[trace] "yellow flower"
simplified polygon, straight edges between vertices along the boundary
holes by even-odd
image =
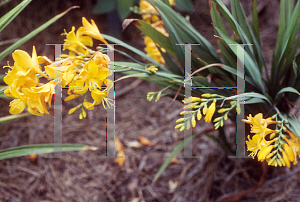
[[[292,151],[294,158],[293,165],[297,164],[297,155],[299,155],[300,151],[300,141],[291,131],[287,130],[286,131],[290,136],[292,139],[292,141],[288,139],[285,136],[284,138],[288,144]],[[291,155],[291,151],[289,149],[285,149],[285,150],[287,153],[289,157],[290,158],[292,159]]]
[[[165,64],[165,61],[161,54],[157,48],[155,43],[154,42],[150,37],[146,36],[145,36],[144,40],[145,42],[146,48],[145,46],[145,51],[146,51],[148,56],[152,58],[156,61],[160,63],[161,64]]]
[[[84,66],[79,75],[75,76],[73,80],[70,84],[69,87],[70,85],[69,91],[72,91],[77,94],[82,94],[86,92],[88,88],[101,87],[104,81],[105,85],[109,85],[108,88],[111,88],[112,84],[112,82],[108,81],[107,76],[111,75],[113,73],[103,65],[102,64],[98,65],[92,60],[87,63]],[[79,87],[85,87],[83,88],[77,88]]]
[[[169,2],[171,6],[175,6],[175,0],[169,0]]]
[[[159,19],[157,10],[148,2],[145,0],[140,0],[140,7],[142,14],[143,12],[142,16],[143,20],[150,24],[154,22],[157,22]]]
[[[53,80],[42,86],[38,87],[34,87],[30,89],[27,88],[23,89],[24,95],[26,98],[27,109],[31,114],[39,116],[43,116],[44,113],[49,115],[46,104],[48,104],[51,108],[51,105],[52,97],[54,93],[55,81]]]
[[[157,22],[159,19],[157,10],[148,2],[145,0],[140,0],[140,7],[142,14],[142,16],[143,20],[150,24],[151,23]],[[175,4],[174,0],[169,0],[170,5],[172,6],[176,5]]]
[[[13,99],[15,100],[11,101],[9,107],[10,105],[10,110],[8,111],[12,114],[18,114],[22,113],[26,106],[26,102],[25,102],[20,99]]]
[[[94,104],[87,101],[84,101],[83,104],[84,107],[89,110],[93,110],[94,108]]]
[[[265,160],[268,155],[269,155],[271,151],[274,147],[274,145],[269,145],[271,146],[263,147],[262,147],[258,154],[258,161],[262,161],[261,162]]]
[[[82,17],[82,22],[83,26],[85,29],[81,34],[90,36],[91,37],[95,39],[97,39],[101,41],[106,44],[108,44],[101,34],[100,33],[100,32],[97,26],[93,20],[91,20],[91,24],[85,19],[87,18]]]
[[[45,70],[47,74],[51,77],[56,79],[57,77],[61,79],[61,86],[64,87],[66,86],[73,81],[74,78],[77,74],[78,70],[76,70],[80,65],[81,61],[82,63],[82,58],[78,57],[72,57],[72,56],[58,62],[55,62],[47,66],[45,66]],[[61,66],[61,71],[56,73],[61,74],[59,75],[55,75],[56,72],[55,67],[59,66],[57,65]]]
[[[253,118],[251,114],[249,114],[248,118],[247,116],[247,120],[244,119],[243,121],[246,123],[251,124],[255,123],[253,122],[255,121],[257,125],[264,125],[262,126],[266,127],[270,124],[276,124],[279,122],[272,120],[272,116],[266,119],[261,118],[263,117],[262,113],[258,113],[260,114],[256,114]]]
[[[4,93],[9,97],[14,98],[19,98],[23,100],[23,102],[25,98],[21,98],[24,96],[23,89],[27,88],[29,89],[38,85],[39,81],[36,74],[44,75],[47,79],[48,78],[41,70],[35,48],[33,45],[32,57],[28,56],[30,55],[24,51],[20,50],[18,50],[14,51],[13,56],[14,62],[15,60],[14,66],[11,71],[9,70],[5,78],[4,77],[4,82],[10,86],[6,89]]]
[[[255,134],[252,138],[251,140],[249,134],[248,137],[248,141],[246,141],[247,149],[248,151],[252,151],[252,152],[249,156],[255,157],[258,152],[258,154],[259,158],[260,156],[259,160],[263,160],[262,161],[269,155],[271,150],[270,151],[270,147],[267,151],[266,149],[276,140],[267,141],[260,135],[259,134]]]
[[[75,27],[73,26],[71,31],[69,33],[65,33],[66,35],[65,44],[64,42],[63,50],[67,49],[71,52],[69,53],[72,57],[73,56],[77,55],[74,53],[81,53],[87,55],[88,55],[87,49],[89,49],[85,46],[93,46],[93,42],[91,37],[87,36],[82,36],[82,34],[85,30],[85,28],[84,27],[80,27],[77,31],[75,36]]]
[[[283,143],[284,150],[288,157],[289,161],[294,162],[297,157],[298,156],[294,156],[293,151],[289,145],[285,143]]]
[[[100,105],[98,104],[102,103],[105,109],[105,107],[103,101],[107,95],[108,91],[106,89],[102,91],[99,91],[101,90],[94,88],[96,89],[93,89],[91,93],[92,97],[95,100],[93,101],[95,102],[91,103],[87,101],[85,101],[84,100],[83,105],[87,110],[93,110],[95,105]]]
[[[99,89],[93,89],[91,93],[92,97],[94,100],[94,104],[97,105],[101,103],[102,103],[103,99],[106,97],[108,92],[107,91],[107,90],[100,91]]]
[[[33,70],[36,73],[48,78],[48,76],[44,74],[41,70],[37,56],[35,46],[33,46],[32,55],[32,57],[30,57],[28,53],[24,51],[20,50],[15,50],[13,54],[12,55],[14,60],[17,64],[24,72],[19,74],[23,74],[29,70]],[[17,74],[18,76],[18,73]]]
[[[158,69],[156,66],[152,65],[148,67],[146,66],[145,65],[145,70],[149,71],[153,73],[157,73],[156,72]]]
[[[263,138],[259,135],[255,135],[251,138],[253,139],[250,139],[250,135],[248,135],[248,141],[246,141],[247,149],[248,151],[252,151],[252,153],[248,156],[252,156],[254,158],[259,150],[258,144],[261,140]]]
[[[22,89],[25,88],[29,88],[34,87],[39,83],[39,79],[37,77],[35,73],[32,69],[28,70],[29,71],[24,74],[23,75],[24,71],[21,71],[23,70],[18,71],[20,68],[17,64],[16,62],[15,65],[12,71],[9,71],[7,75],[4,79],[4,80],[9,86],[4,92],[6,96],[13,98],[21,98],[23,95]],[[15,74],[13,73],[17,72],[17,74]]]
[[[209,107],[207,111],[206,115],[204,119],[205,119],[205,123],[206,121],[207,123],[211,121],[212,117],[213,116],[216,109],[216,100],[213,101],[213,102]]]
[[[261,118],[263,117],[262,113],[260,113],[252,117],[251,114],[247,117],[247,120],[242,120],[245,122],[249,124],[251,124],[251,131],[249,132],[259,134],[263,137],[264,137],[270,133],[277,132],[266,127],[270,124],[277,123],[278,123],[277,121],[273,121],[272,118],[265,119]]]
[[[289,168],[290,168],[290,162],[289,158],[287,154],[284,150],[280,151],[282,152],[284,164]]]
[[[93,56],[91,60],[92,61],[96,63],[99,67],[104,68],[108,68],[108,66],[110,62],[110,60],[108,56],[107,55],[100,52],[94,52]],[[108,76],[111,75],[111,72],[109,71],[110,72]]]

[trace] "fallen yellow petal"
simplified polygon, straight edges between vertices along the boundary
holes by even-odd
[[[146,138],[142,136],[139,136],[139,142],[144,145],[149,146],[153,146],[157,144],[158,143],[153,142]]]

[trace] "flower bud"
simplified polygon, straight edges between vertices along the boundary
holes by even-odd
[[[79,105],[75,107],[70,109],[68,113],[69,115],[74,113],[77,109],[79,109],[81,105]]]
[[[192,127],[195,127],[196,125],[196,120],[194,119],[192,119]]]
[[[158,101],[160,99],[161,95],[161,91],[159,91],[158,95],[157,93],[156,101]]]
[[[201,110],[198,110],[197,114],[197,118],[199,121],[202,117],[202,115],[200,111]]]
[[[180,131],[183,131],[185,128],[183,125],[180,129]]]
[[[181,114],[179,115],[188,115],[192,113],[189,111],[183,111],[179,113]]]
[[[175,126],[175,129],[177,129],[181,128],[183,124],[179,124]]]
[[[175,122],[178,123],[184,122],[184,118],[180,118]]]
[[[203,94],[200,96],[207,98],[211,98],[211,94]]]
[[[240,114],[241,113],[241,109],[239,104],[237,104],[236,110],[237,114]]]
[[[155,94],[154,92],[149,92],[147,95],[147,100],[150,102],[153,98]]]
[[[208,108],[207,109],[207,104],[205,104],[203,110],[203,115],[206,115]]]
[[[222,115],[221,117],[218,117],[213,120],[213,122],[217,122],[221,120],[222,119]]]
[[[231,109],[229,108],[221,108],[223,109],[219,109],[218,112],[219,113],[223,113],[228,111],[229,110]]]

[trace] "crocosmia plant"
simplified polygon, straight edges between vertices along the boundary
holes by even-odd
[[[300,153],[300,124],[296,115],[290,112],[299,97],[300,85],[300,72],[299,35],[300,22],[299,17],[300,3],[293,0],[281,0],[278,34],[271,65],[266,63],[261,46],[256,0],[252,1],[250,18],[247,17],[239,0],[231,0],[231,11],[225,6],[221,0],[209,0],[211,17],[217,43],[217,49],[191,25],[187,18],[183,17],[172,8],[177,1],[167,0],[140,0],[139,7],[133,11],[141,16],[140,19],[126,19],[123,24],[124,29],[132,22],[143,34],[143,38],[145,45],[144,52],[113,37],[100,33],[96,23],[82,18],[82,26],[76,30],[73,26],[70,32],[64,30],[65,40],[63,47],[69,54],[61,54],[61,60],[53,62],[45,56],[38,56],[34,45],[31,56],[23,50],[15,50],[12,54],[14,62],[13,66],[5,66],[9,69],[4,81],[8,86],[0,90],[8,97],[13,99],[10,103],[10,114],[19,114],[26,110],[33,115],[42,116],[49,113],[48,109],[51,105],[56,86],[68,87],[66,102],[84,96],[83,102],[70,110],[69,115],[79,110],[79,119],[87,117],[86,110],[92,110],[102,103],[104,108],[114,108],[114,102],[106,96],[113,89],[114,81],[107,78],[114,73],[119,72],[125,75],[120,79],[137,77],[153,83],[163,87],[159,92],[149,92],[145,97],[149,102],[155,98],[156,102],[163,97],[170,97],[183,103],[181,113],[182,117],[174,121],[174,127],[183,133],[192,130],[203,120],[213,125],[214,129],[219,131],[219,135],[217,139],[228,153],[234,153],[225,135],[224,126],[230,122],[236,122],[238,128],[243,124],[247,126],[244,133],[230,134],[245,141],[237,143],[247,147],[248,155],[262,162],[266,161],[269,166],[285,166],[289,168],[293,164],[297,164]],[[107,54],[109,44],[120,44],[129,51],[119,51],[116,47],[115,52],[127,57],[128,61],[111,61]],[[168,159],[153,181],[155,181],[169,163],[172,159]],[[93,50],[93,39],[104,45]],[[134,58],[133,53],[142,57],[141,61]],[[123,146],[117,146],[124,156]],[[115,64],[113,70],[108,68],[111,63]],[[90,93],[93,100],[88,100]]]

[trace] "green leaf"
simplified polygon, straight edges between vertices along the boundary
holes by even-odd
[[[168,55],[162,51],[160,47],[157,46],[157,48],[164,59],[166,64],[173,73],[175,74],[179,71],[181,72],[180,68],[176,65]]]
[[[228,100],[231,99],[242,98],[240,99],[244,98],[244,100],[247,100],[251,98],[256,98],[261,99],[267,101],[271,106],[272,104],[269,99],[265,96],[261,94],[253,92],[250,93],[244,93],[232,96],[229,97],[224,100]]]
[[[17,15],[32,1],[30,0],[25,0],[23,1],[18,5],[6,14],[0,18],[0,33]]]
[[[251,19],[251,24],[253,31],[255,37],[260,47],[260,43],[259,26],[258,14],[257,7],[257,0],[253,0],[251,6],[252,10],[251,8],[251,15],[252,21]]]
[[[0,61],[9,54],[24,43],[36,35],[40,32],[42,31],[55,22],[71,10],[75,8],[80,8],[77,6],[73,6],[68,9],[60,14],[57,15],[42,25],[25,36],[21,39],[16,42],[10,46],[2,52],[0,54]]]
[[[136,74],[132,74],[124,76],[123,76],[117,80],[116,81],[116,82],[127,78],[136,77],[134,78],[146,77],[149,75],[145,73],[138,73]]]
[[[22,113],[24,114],[10,115],[4,117],[0,117],[0,125],[5,123],[20,119],[21,118],[27,117],[31,115],[30,113]]]
[[[12,0],[2,0],[0,3],[0,7],[6,4],[7,3],[8,3]]]
[[[4,91],[10,86],[7,86],[0,88],[0,95],[4,94]]]
[[[170,3],[169,0],[161,0],[163,3],[170,7]]]
[[[189,143],[194,138],[200,135],[200,132],[199,134],[195,134],[189,137],[184,139],[184,140],[177,144],[175,148],[173,150],[168,158],[167,158],[159,169],[154,178],[152,182],[155,183],[160,176],[164,171],[170,163],[173,158],[184,148],[184,145]]]
[[[222,32],[228,36],[229,38],[229,36],[225,27],[224,23],[218,10],[217,9],[215,2],[211,1],[210,2],[210,12],[213,23],[215,26],[222,30]],[[217,31],[215,30],[217,35],[218,35]]]
[[[6,75],[7,74],[0,74],[0,83],[1,83],[5,82],[3,80]]]
[[[300,139],[300,124],[298,120],[297,119],[286,114],[278,114],[282,117],[281,118],[288,120],[288,129],[289,129],[295,134],[298,139]]]
[[[37,144],[33,145],[28,145],[16,147],[0,150],[0,160],[5,159],[16,157],[24,156],[32,154],[40,154],[57,152],[63,151],[61,152],[71,151],[90,150],[95,150],[95,147],[90,147],[86,145],[76,144],[66,144],[56,145],[57,146],[61,146],[61,150],[59,151],[55,147],[55,144]]]
[[[277,94],[275,98],[275,102],[276,101],[279,99],[281,99],[280,96],[281,94],[287,92],[294,93],[300,95],[300,94],[295,88],[291,87],[286,87],[282,89],[277,93]]]
[[[248,21],[244,11],[239,0],[232,0],[231,2],[232,8],[232,15],[226,7],[221,0],[214,0],[217,4],[219,8],[230,25],[231,27],[238,36],[237,37],[241,39],[241,42],[240,43],[238,40],[234,40],[239,43],[248,44],[253,44],[253,47],[251,46],[246,45],[245,48],[249,55],[255,63],[256,67],[257,69],[258,67],[261,72],[261,66],[262,66],[266,69],[266,67],[262,52],[259,41],[258,42],[253,31]],[[267,80],[269,80],[268,70],[266,72],[267,76]]]
[[[174,48],[171,43],[170,39],[160,32],[153,27],[149,24],[142,20],[138,20],[141,26],[135,26],[139,29],[147,36],[151,38],[153,41],[163,48],[170,54],[175,57],[176,57],[176,54]]]
[[[191,1],[192,0],[175,0],[175,7],[180,10],[182,11],[189,12],[193,11],[194,10],[193,5]]]
[[[133,47],[134,46],[131,46],[118,39],[108,35],[102,34],[101,34],[105,39],[110,41],[114,43],[122,45],[123,47],[128,49],[142,57],[153,63],[154,65],[159,66],[162,71],[170,72],[169,70],[153,59],[138,49]]]
[[[129,15],[131,11],[130,10],[130,6],[131,8],[134,4],[134,1],[136,0],[117,0],[117,10],[119,15],[122,20]]]
[[[298,0],[294,10],[293,7],[294,5],[291,4],[289,0],[281,0],[280,7],[280,14],[278,35],[277,40],[276,47],[273,54],[272,69],[271,80],[272,82],[270,86],[271,94],[275,95],[279,89],[281,84],[279,81],[285,80],[286,74],[282,73],[288,70],[285,70],[290,68],[289,65],[284,65],[284,61],[288,58],[288,64],[290,64],[293,59],[291,56],[295,42],[295,37],[296,37],[300,27],[299,14],[300,4]]]
[[[123,62],[119,61],[121,62],[114,62],[115,66],[115,69],[118,70],[125,69],[121,67],[123,67],[132,68],[130,69],[132,70],[123,72],[124,74],[129,75],[134,75],[141,72],[149,74],[147,75],[149,76],[139,77],[142,79],[160,86],[166,87],[173,83],[173,84],[175,84],[168,88],[175,91],[177,91],[179,87],[182,83],[184,79],[183,76],[179,76],[172,73],[161,71],[160,70],[153,74],[146,70],[145,71],[145,66],[136,63],[130,62]],[[184,95],[184,90],[182,87],[181,91]]]
[[[248,53],[247,51],[244,52],[245,56],[245,66],[246,74],[248,74],[248,75],[255,85],[262,93],[265,93],[265,89],[263,83],[260,71],[256,64]],[[220,35],[226,43],[231,44],[236,44],[236,42],[232,39],[231,38],[226,36],[221,30],[216,27],[216,28]],[[237,46],[236,46],[230,45],[232,46],[229,46],[233,52],[237,55]]]
[[[218,37],[217,42],[219,47],[221,51],[222,57],[223,55],[224,63],[227,65],[234,67],[238,66],[237,65],[236,55],[233,52],[229,47],[228,44],[224,43],[226,42],[224,41],[219,38]]]
[[[98,0],[96,6],[93,8],[92,13],[95,14],[99,14],[108,13],[114,10],[115,10],[116,6],[117,0]]]
[[[0,42],[0,47],[15,43],[16,42],[21,39],[19,38],[13,38],[15,39],[11,39],[3,41]]]
[[[176,31],[174,27],[170,22],[168,18],[167,18],[163,12],[162,13],[158,7],[157,9],[160,14],[162,18],[166,29],[169,35],[169,37],[171,41],[171,43],[176,53],[176,55],[182,67],[184,67],[185,64],[184,47],[180,44],[184,44],[183,43],[181,39]],[[176,70],[176,74],[181,75],[182,75],[182,73],[179,69],[177,72]]]
[[[266,102],[262,99],[258,98],[251,98],[247,99],[245,102],[241,101],[243,102],[239,104],[247,104],[245,105],[251,104],[264,103]]]
[[[177,35],[181,38],[182,42],[192,44],[199,44],[201,45],[194,46],[192,47],[195,52],[199,55],[202,60],[208,63],[219,63],[221,60],[215,50],[209,42],[193,27],[186,21],[187,20],[177,13],[171,8],[160,1],[148,0],[149,2],[153,4],[157,7],[159,12],[164,14],[165,17],[176,31]],[[166,24],[163,17],[164,24],[167,25]]]

